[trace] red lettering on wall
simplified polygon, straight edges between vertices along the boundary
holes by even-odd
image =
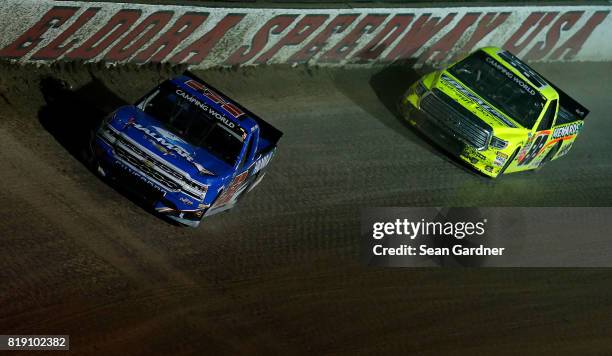
[[[100,8],[88,8],[78,17],[76,21],[46,46],[35,53],[31,58],[35,60],[52,60],[58,58],[75,45],[79,41],[75,39],[65,44],[66,40],[91,19],[96,15]]]
[[[328,24],[324,30],[320,32],[317,36],[300,50],[290,57],[288,61],[290,63],[305,63],[318,53],[327,43],[330,37],[334,34],[343,32],[346,28],[352,24],[359,15],[355,14],[344,14],[337,16]]]
[[[229,30],[235,26],[244,18],[245,14],[229,14],[216,24],[214,28],[182,50],[169,60],[170,63],[179,63],[183,62],[189,64],[198,64],[202,62],[218,42]]]
[[[474,46],[484,38],[488,34],[492,32],[499,26],[506,21],[510,14],[509,12],[497,13],[494,12],[485,14],[481,20],[480,20],[476,29],[467,42],[456,52],[459,54],[465,54],[471,52]]]
[[[468,28],[474,24],[480,15],[482,13],[466,13],[455,27],[429,48],[420,57],[419,62],[423,63],[429,61],[430,59],[435,62],[443,62],[449,55],[452,49]]]
[[[552,54],[549,59],[557,60],[561,58],[567,60],[572,60],[579,51],[584,43],[588,38],[596,27],[606,18],[610,11],[596,11],[591,17],[584,26],[556,50]]]
[[[410,58],[415,53],[432,37],[453,20],[457,13],[450,13],[442,19],[435,17],[430,18],[431,14],[425,14],[420,16],[412,26],[408,32],[400,41],[396,46],[386,57],[387,60],[392,61],[398,59]]]
[[[254,63],[263,64],[267,63],[283,46],[294,46],[301,43],[315,31],[328,19],[329,15],[306,15],[303,19],[298,22],[294,28],[271,48],[257,59]]]
[[[42,39],[42,36],[51,28],[58,28],[61,26],[76,13],[79,7],[54,6],[41,19],[13,42],[1,50],[0,51],[0,57],[9,58],[20,58],[26,55],[38,45]]]
[[[91,59],[98,55],[106,49],[131,27],[141,15],[142,11],[137,9],[125,9],[119,11],[110,19],[108,23],[79,47],[67,53],[66,57],[70,59],[77,59],[86,60]]]
[[[561,31],[566,31],[572,28],[575,23],[579,20],[584,13],[584,11],[571,11],[560,16],[547,32],[545,41],[538,41],[533,47],[525,56],[525,60],[538,60],[544,57],[555,47],[559,40]]]
[[[360,63],[376,60],[382,53],[386,49],[392,45],[393,43],[411,22],[414,17],[414,14],[399,14],[394,16],[376,36],[362,49],[357,52],[353,57],[358,59]]]
[[[130,57],[144,45],[148,42],[164,28],[171,19],[174,13],[173,11],[159,11],[150,15],[133,29],[129,34],[124,37],[113,47],[109,51],[105,56],[104,59],[110,61],[121,61]]]
[[[551,22],[558,14],[558,12],[551,12],[545,13],[539,12],[535,12],[528,17],[521,26],[508,40],[503,47],[516,55],[522,51],[533,39],[536,36],[541,32],[543,28]],[[518,43],[532,27],[537,24],[537,27],[531,31],[529,35],[519,43]]]
[[[162,62],[166,56],[170,54],[176,47],[199,27],[202,25],[207,18],[209,14],[205,12],[187,12],[176,21],[172,27],[147,48],[137,54],[133,60],[137,63],[153,62],[158,63]]]
[[[227,59],[225,63],[231,65],[237,65],[242,64],[250,60],[264,48],[268,41],[270,33],[275,34],[280,34],[296,19],[298,15],[278,15],[271,19],[257,31],[252,40],[251,45],[244,45],[239,48]]]
[[[335,46],[321,56],[320,61],[325,62],[339,62],[347,57],[351,53],[358,44],[359,39],[365,34],[373,33],[390,14],[371,14],[366,16],[356,27]]]

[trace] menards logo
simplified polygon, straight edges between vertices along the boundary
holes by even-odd
[[[560,127],[555,128],[552,138],[558,138],[573,135],[578,133],[581,129],[584,123],[580,122],[579,123],[575,123]]]

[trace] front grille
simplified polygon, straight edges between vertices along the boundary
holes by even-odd
[[[170,179],[166,176],[153,169],[153,165],[152,161],[146,159],[141,159],[132,154],[126,150],[119,146],[115,146],[115,151],[116,155],[136,168],[148,176],[156,180],[166,187],[171,190],[176,191],[180,190],[181,186],[174,181]]]
[[[121,187],[134,194],[144,199],[144,201],[150,204],[154,204],[162,199],[164,195],[163,191],[143,179],[134,175],[124,168],[130,168],[127,164],[121,162],[121,167],[113,169],[113,176],[119,183]]]
[[[138,145],[117,132],[112,127],[108,127],[104,130],[106,135],[112,136],[116,140],[114,146],[114,151],[119,158],[133,166],[146,175],[154,179],[167,188],[172,191],[181,191],[199,200],[203,199],[207,190],[207,186],[193,180],[187,175],[161,161]]]
[[[182,181],[186,180],[184,175],[169,167],[165,164],[155,159],[150,159],[150,162],[158,168],[173,177],[177,179]],[[120,144],[128,148],[138,156],[143,157],[149,160],[149,155],[137,146],[121,137],[119,139]]]
[[[435,89],[431,92],[423,97],[420,104],[422,110],[438,123],[438,125],[462,141],[479,150],[485,149],[488,145],[492,132],[492,128],[481,120],[468,110],[437,89]]]

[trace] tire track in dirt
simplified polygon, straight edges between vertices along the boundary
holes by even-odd
[[[75,242],[86,246],[92,251],[103,258],[120,271],[136,285],[153,285],[170,281],[193,285],[193,281],[179,269],[171,265],[165,257],[152,249],[130,231],[120,224],[110,224],[102,219],[107,217],[104,212],[87,203],[92,200],[88,193],[77,189],[61,191],[49,187],[69,187],[75,184],[39,159],[30,151],[24,148],[5,130],[0,127],[0,159],[8,169],[0,170],[0,178],[6,191],[19,196],[35,209],[34,217],[39,214],[52,219],[61,218],[58,222],[63,228],[63,232],[71,236]],[[43,177],[43,184],[30,184],[39,181],[39,177]],[[90,233],[95,231],[103,236],[95,236]],[[23,162],[28,163],[22,167]]]
[[[201,75],[285,132],[277,155],[265,180],[233,212],[208,219],[196,230],[178,229],[159,220],[93,176],[41,124],[39,110],[45,103],[37,83],[48,74],[85,86],[95,75],[109,90],[130,101],[154,84],[160,73],[149,68],[53,68],[4,69],[0,89],[11,105],[0,119],[0,197],[14,206],[3,209],[14,222],[0,223],[0,233],[22,238],[48,230],[45,240],[52,240],[53,234],[66,235],[67,243],[55,245],[47,241],[48,256],[27,252],[31,242],[10,240],[12,253],[24,254],[0,263],[0,268],[12,268],[11,279],[27,273],[25,282],[9,281],[16,297],[26,297],[0,316],[0,325],[19,330],[68,330],[75,338],[75,351],[90,353],[101,349],[146,353],[159,352],[192,353],[206,348],[212,352],[262,352],[276,354],[300,351],[370,352],[383,351],[400,353],[471,348],[471,341],[485,337],[473,350],[559,350],[586,351],[605,347],[612,297],[609,292],[610,273],[592,270],[499,271],[385,270],[359,266],[359,210],[361,206],[608,205],[612,199],[612,149],[609,93],[611,69],[609,64],[549,64],[536,68],[593,110],[572,153],[535,174],[515,174],[498,181],[485,180],[455,165],[397,120],[383,100],[387,93],[373,82],[399,88],[407,86],[412,74],[401,76],[387,68],[349,70],[268,68],[208,71]],[[87,277],[87,273],[110,274],[81,297],[73,286],[84,281],[65,281],[29,260],[37,256],[49,264],[62,264],[73,241],[75,255],[82,248],[107,262],[101,267],[97,261],[71,262],[70,267],[91,269],[75,276]],[[0,298],[0,307],[12,301]],[[530,341],[538,333],[537,343]]]

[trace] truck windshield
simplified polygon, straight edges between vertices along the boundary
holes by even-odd
[[[191,95],[169,83],[167,83],[143,102],[143,110],[164,124],[165,128],[190,144],[207,150],[230,165],[235,165],[244,143],[244,135],[239,133],[234,124],[221,114]],[[234,125],[234,130],[229,126]]]
[[[450,68],[449,72],[481,97],[524,127],[531,129],[536,122],[545,104],[545,100],[539,92],[497,61],[482,51],[478,51]]]

